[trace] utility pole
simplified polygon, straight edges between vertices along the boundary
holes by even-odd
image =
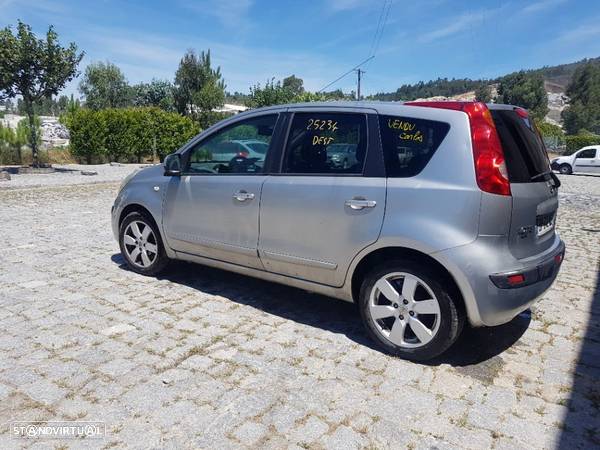
[[[360,101],[361,97],[361,73],[366,73],[365,71],[359,68],[354,70],[357,72],[357,100]]]

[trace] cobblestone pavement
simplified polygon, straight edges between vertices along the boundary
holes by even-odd
[[[236,448],[240,447],[281,448],[587,448],[600,445],[600,293],[597,287],[600,251],[600,177],[563,176],[559,228],[569,250],[559,278],[530,313],[524,313],[507,325],[491,329],[467,330],[449,354],[430,364],[417,364],[389,357],[374,349],[364,335],[355,306],[302,291],[191,264],[177,263],[164,279],[145,278],[126,270],[110,231],[109,210],[118,184],[0,190],[0,425],[0,448],[27,447]],[[105,421],[106,437],[94,440],[18,440],[9,436],[7,423],[16,420],[68,420]]]

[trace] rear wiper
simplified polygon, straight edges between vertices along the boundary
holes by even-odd
[[[549,175],[551,176],[555,188],[559,188],[561,185],[561,183],[558,177],[554,174],[553,170],[549,170],[531,177],[531,181],[544,176]]]
[[[531,177],[531,181],[535,180],[536,179],[550,174],[554,172],[551,170],[548,171],[544,172],[538,174]]]

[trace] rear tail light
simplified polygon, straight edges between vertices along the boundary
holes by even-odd
[[[465,112],[469,117],[477,183],[481,190],[490,193],[509,196],[511,195],[509,179],[503,151],[497,131],[490,112],[486,105],[481,102],[469,102],[443,101],[441,102],[406,102],[407,105],[430,107],[456,110]]]
[[[245,150],[244,150],[237,152],[236,157],[240,157],[247,158],[249,156],[249,152]]]

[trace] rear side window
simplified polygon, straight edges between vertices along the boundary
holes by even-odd
[[[532,120],[528,117],[522,117],[513,110],[492,109],[491,113],[497,129],[504,153],[510,182],[515,183],[524,183],[545,181],[540,175],[550,171],[549,162],[544,144]]]
[[[410,177],[419,174],[427,164],[447,134],[450,127],[448,123],[406,117],[392,116],[379,116],[379,122],[387,176],[392,177]]]
[[[283,169],[283,173],[306,174],[362,174],[367,146],[366,118],[365,114],[339,113],[316,113],[298,113],[294,115],[288,139]]]

